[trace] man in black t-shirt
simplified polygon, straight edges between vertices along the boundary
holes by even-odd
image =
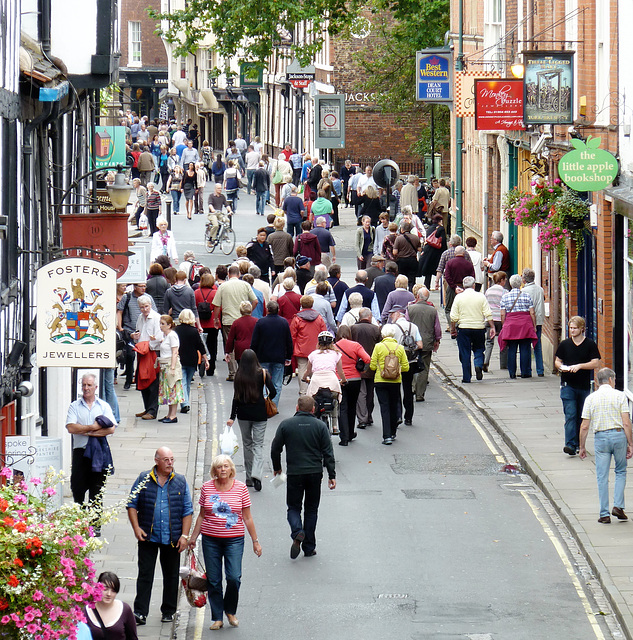
[[[575,456],[579,449],[579,431],[582,420],[581,416],[584,402],[590,392],[592,370],[599,368],[601,356],[598,348],[595,342],[584,335],[585,327],[585,320],[577,315],[569,319],[569,328],[570,338],[564,340],[560,343],[556,352],[555,366],[561,373],[561,388],[560,395],[563,405],[565,420],[565,445],[562,450],[570,456]]]

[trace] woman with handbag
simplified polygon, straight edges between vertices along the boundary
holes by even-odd
[[[242,354],[237,372],[234,381],[234,393],[231,410],[230,418],[227,422],[227,426],[232,426],[236,417],[239,423],[244,451],[244,463],[246,474],[246,486],[253,486],[256,491],[261,491],[264,461],[264,439],[268,416],[266,399],[273,400],[276,395],[276,391],[269,372],[262,368],[254,351],[247,348]],[[264,386],[267,390],[267,398],[264,397]]]
[[[93,640],[137,640],[137,631],[135,618],[130,606],[116,597],[120,590],[120,581],[117,575],[111,572],[102,572],[98,578],[98,582],[102,584],[103,588],[101,600],[96,602],[94,608],[86,607],[84,613]]]
[[[357,342],[351,339],[351,330],[349,326],[341,325],[336,333],[336,346],[342,355],[341,360],[343,371],[348,383],[342,387],[342,397],[340,405],[339,420],[340,440],[338,445],[347,446],[356,436],[355,427],[357,403],[361,387],[361,373],[365,370],[371,359],[363,347]]]
[[[233,213],[236,213],[236,205],[241,178],[241,173],[235,160],[228,160],[228,167],[224,174],[224,179],[223,188],[226,193],[226,198],[230,202]]]
[[[160,328],[163,335],[160,347],[158,362],[160,366],[159,377],[159,405],[169,405],[167,416],[159,421],[165,423],[178,423],[176,415],[178,404],[184,402],[184,394],[182,384],[182,369],[178,355],[180,343],[178,335],[174,330],[176,324],[170,315],[161,315],[160,320]]]
[[[447,243],[446,232],[443,225],[443,218],[441,213],[436,213],[432,219],[432,223],[428,228],[426,232],[426,242],[423,248],[419,263],[418,275],[425,277],[424,284],[427,289],[430,289],[432,277],[435,275],[442,254],[447,248]]]
[[[231,626],[238,627],[239,623],[236,616],[241,578],[241,567],[244,548],[245,528],[252,539],[254,552],[259,558],[262,553],[251,512],[251,501],[246,485],[235,478],[235,465],[229,455],[219,455],[213,460],[211,468],[211,480],[202,485],[199,503],[200,509],[189,543],[189,548],[194,549],[198,535],[202,534],[202,545],[207,577],[209,583],[208,597],[211,608],[212,625],[209,630],[220,630],[223,626],[223,616],[225,612]],[[226,574],[226,590],[223,590],[223,560]]]

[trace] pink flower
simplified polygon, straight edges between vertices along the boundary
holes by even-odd
[[[24,620],[28,622],[32,622],[33,621],[35,617],[33,613],[29,611],[30,612],[25,613],[24,618]]]
[[[11,618],[9,615],[5,615],[0,619],[0,623],[4,625],[8,624],[11,620]]]
[[[37,486],[41,484],[42,484],[42,480],[38,477],[33,477],[30,482],[33,484],[31,485]]]
[[[50,497],[51,496],[56,495],[56,493],[57,493],[55,489],[51,487],[47,487],[44,489],[44,493]]]
[[[1,469],[0,471],[0,476],[9,479],[13,477],[13,473],[12,469],[6,466]]]
[[[22,494],[16,494],[14,498],[14,502],[18,504],[20,504],[21,503],[26,504],[27,500],[26,496]]]
[[[39,626],[36,624],[31,624],[27,625],[27,632],[31,634],[35,634],[39,629]]]
[[[43,594],[41,591],[37,590],[33,593],[32,598],[35,601],[39,601],[43,598]]]

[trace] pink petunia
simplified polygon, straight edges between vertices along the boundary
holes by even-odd
[[[7,623],[11,622],[11,618],[9,615],[5,615],[0,619],[0,623],[4,625],[9,624]]]
[[[13,477],[13,472],[11,468],[6,466],[1,469],[0,471],[0,476],[9,479]]]
[[[57,493],[55,489],[51,487],[47,487],[44,489],[44,493],[48,495],[49,497],[55,495]]]
[[[32,598],[35,601],[39,601],[43,598],[43,594],[41,591],[37,590],[33,593]]]

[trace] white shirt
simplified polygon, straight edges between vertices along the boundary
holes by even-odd
[[[187,138],[186,134],[181,130],[178,130],[173,134],[172,139],[172,146],[175,147],[186,142]]]

